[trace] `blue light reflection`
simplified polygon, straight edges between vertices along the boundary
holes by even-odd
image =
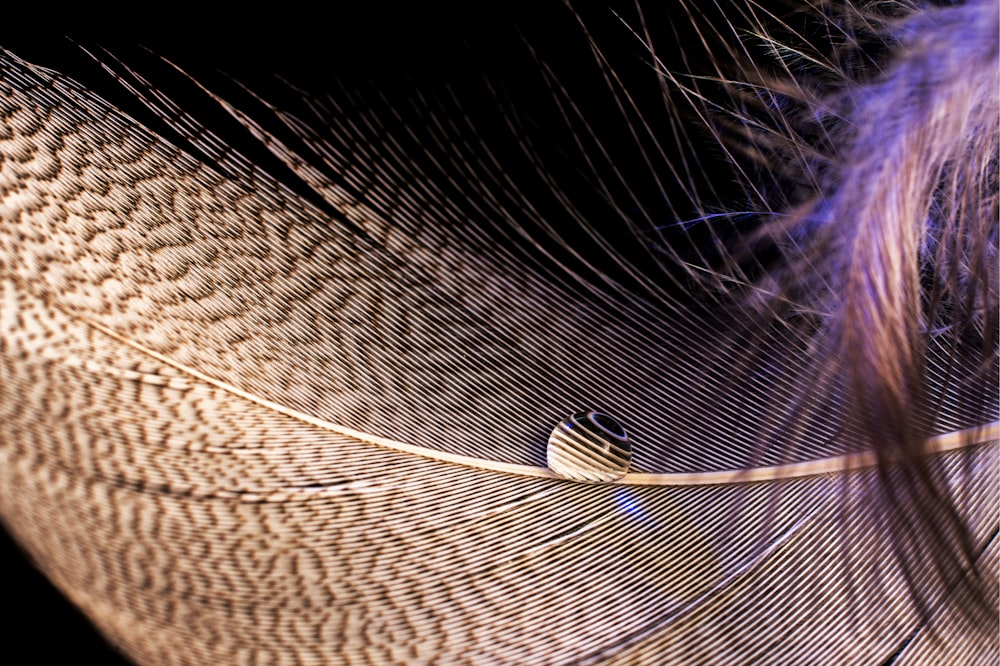
[[[623,486],[616,489],[614,499],[617,507],[624,515],[645,521],[649,519],[649,516],[642,505],[641,498],[637,496],[632,488]]]

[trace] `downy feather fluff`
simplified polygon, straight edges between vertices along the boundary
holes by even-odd
[[[495,92],[508,135],[487,135],[456,99],[436,102],[415,90],[410,109],[370,91],[300,99],[293,111],[251,91],[193,81],[295,175],[277,176],[244,157],[137,68],[94,48],[93,55],[174,131],[181,150],[71,80],[0,51],[0,518],[47,576],[131,659],[140,664],[329,664],[996,663],[997,647],[998,4],[977,0],[941,8],[905,2],[810,7],[804,14],[778,15],[753,2],[725,6],[726,21],[682,2],[690,72],[665,64],[654,8],[628,7],[603,19],[633,36],[643,55],[638,77],[594,35],[588,57],[622,132],[608,140],[560,72],[538,65],[569,140],[553,149]],[[608,413],[623,424],[632,442],[631,471],[618,482],[581,484],[546,469],[547,436],[561,419],[587,408]],[[509,174],[511,154],[531,168],[530,185]],[[566,24],[588,35],[594,20],[567,10]],[[641,162],[639,170],[616,163],[622,150]]]

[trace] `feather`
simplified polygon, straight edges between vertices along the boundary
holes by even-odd
[[[416,94],[410,117],[396,101],[347,91],[325,99],[304,96],[293,111],[234,85],[226,96],[195,77],[195,84],[281,161],[284,177],[248,159],[138,70],[103,52],[94,56],[174,131],[183,151],[69,79],[0,51],[0,517],[41,569],[128,657],[141,664],[268,663],[991,663],[996,661],[997,567],[997,2],[937,8],[890,4],[891,15],[852,7],[801,27],[754,4],[733,5],[726,23],[682,3],[702,47],[715,55],[707,69],[682,75],[666,65],[650,12],[639,8],[613,22],[640,45],[659,116],[653,117],[623,65],[592,36],[593,71],[626,133],[604,137],[569,82],[538,65],[568,139],[554,152],[509,108],[500,116],[512,150],[503,149],[456,100],[436,103]],[[630,443],[625,475],[605,482],[580,482],[574,448],[600,447],[604,431]],[[703,126],[739,187],[736,197],[695,177],[707,159],[687,126]],[[623,143],[640,163],[645,180],[616,164]],[[519,182],[503,164],[514,156],[535,179]],[[564,462],[548,467],[550,433],[557,444]],[[575,177],[591,185],[582,195],[566,185]],[[584,35],[596,24],[578,15]]]

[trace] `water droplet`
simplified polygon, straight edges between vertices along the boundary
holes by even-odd
[[[547,465],[552,472],[567,479],[596,482],[607,482],[621,478],[627,473],[631,460],[631,448],[626,431],[618,422],[605,414],[591,411],[576,413],[558,424],[550,436],[547,449]]]

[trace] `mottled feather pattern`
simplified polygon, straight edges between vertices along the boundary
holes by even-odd
[[[0,50],[0,518],[39,567],[127,657],[139,664],[332,664],[995,663],[997,656],[997,294],[998,3],[980,0],[946,8],[903,3],[814,13],[805,26],[751,3],[727,7],[732,23],[720,23],[681,3],[708,63],[686,75],[665,64],[650,7],[604,14],[637,43],[659,106],[649,111],[614,54],[591,42],[597,78],[664,200],[643,205],[643,185],[614,164],[616,152],[554,70],[537,65],[575,144],[560,148],[618,226],[602,228],[553,167],[551,154],[513,112],[509,139],[566,216],[558,223],[504,165],[459,100],[423,105],[409,126],[392,103],[349,91],[285,108],[250,90],[225,95],[193,76],[190,83],[288,168],[281,176],[257,166],[159,87],[154,76],[109,52],[89,52],[175,134],[166,140],[71,80]],[[630,460],[599,481],[546,462],[548,442],[600,450],[600,427],[583,440],[556,436],[568,419],[598,414],[627,438]],[[690,175],[712,157],[696,149],[694,127],[716,142],[715,157],[741,185],[737,197]],[[592,30],[592,18],[566,11],[567,29]]]

